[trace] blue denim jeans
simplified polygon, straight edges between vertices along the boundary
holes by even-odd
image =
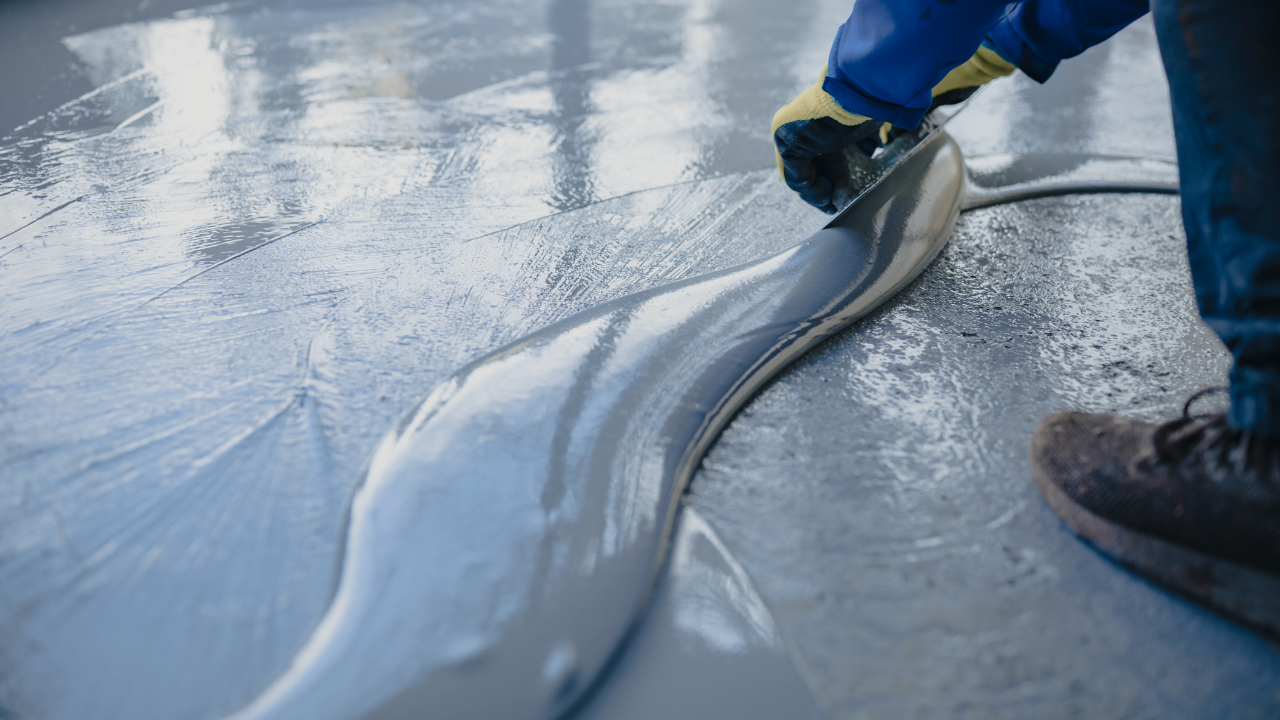
[[[1280,0],[1238,0],[1226,3],[1209,0],[1154,0],[1153,11],[1162,56],[1170,86],[1181,184],[1182,210],[1194,286],[1201,316],[1231,350],[1235,362],[1230,376],[1231,409],[1228,416],[1231,425],[1280,439]]]

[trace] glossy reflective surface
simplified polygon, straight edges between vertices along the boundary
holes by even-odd
[[[5,115],[35,107],[0,130],[0,455],[0,707],[16,717],[208,718],[241,708],[285,670],[331,603],[347,505],[378,438],[434,387],[476,357],[601,301],[763,257],[803,240],[827,221],[775,186],[767,137],[769,116],[824,59],[818,38],[842,3],[706,2],[253,2],[218,6],[17,0],[0,5],[0,49],[29,48],[2,69]],[[591,210],[558,222],[555,213],[596,201]]]
[[[1127,193],[1046,198],[964,212],[948,246],[917,282],[872,316],[800,361],[748,405],[722,436],[691,486],[690,506],[700,511],[747,571],[834,718],[1135,718],[1273,717],[1280,713],[1280,657],[1275,646],[1204,609],[1162,591],[1114,566],[1077,539],[1044,504],[1026,466],[1029,437],[1041,416],[1068,408],[1159,418],[1174,418],[1191,392],[1224,380],[1229,357],[1195,312],[1176,197]],[[1172,159],[1173,147],[1165,86],[1151,26],[1144,20],[1107,43],[1065,63],[1044,87],[1021,78],[996,83],[946,127],[969,157],[1059,154]]]
[[[458,717],[555,716],[573,705],[617,650],[646,602],[679,495],[697,462],[739,405],[792,358],[889,297],[924,268],[944,243],[962,200],[995,203],[1030,195],[1142,183],[1143,163],[1053,156],[1007,160],[965,183],[957,150],[941,133],[916,150],[910,136],[881,154],[891,164],[909,147],[920,156],[910,158],[812,239],[776,258],[607,303],[516,342],[441,385],[376,452],[355,506],[339,591],[329,615],[284,677],[238,717],[345,716],[368,709],[350,698],[377,699],[411,678],[411,685],[375,708],[368,717],[407,718],[435,711]]]
[[[372,718],[409,718],[437,712],[451,717],[555,717],[570,707],[610,658],[643,610],[663,560],[679,498],[707,448],[743,402],[791,360],[875,307],[920,272],[944,245],[959,211],[964,184],[962,159],[945,132],[933,135],[819,234],[773,257],[600,304],[498,350],[438,386],[378,447],[353,504],[341,577],[331,610],[288,672],[237,718],[343,718],[362,711]]]
[[[815,719],[825,718],[792,662],[790,652],[770,612],[745,573],[703,518],[692,508],[682,510],[666,576],[658,585],[653,604],[631,643],[604,683],[575,717],[581,720],[643,720],[655,717],[689,719],[714,717]]]
[[[968,174],[963,208],[968,210],[1041,197],[1070,194],[1132,192],[1174,194],[1178,192],[1177,164],[1149,159],[1067,154],[1036,153],[1019,155],[995,155],[966,159]]]
[[[0,401],[0,714],[18,718],[209,718],[240,709],[286,670],[331,603],[350,494],[379,438],[406,410],[469,361],[596,303],[769,256],[808,236],[827,219],[788,195],[773,171],[766,130],[772,111],[813,78],[848,2],[368,2],[271,0],[202,7],[176,1],[8,0],[0,11]],[[1039,201],[971,213],[926,283],[933,294],[908,296],[791,372],[734,421],[693,498],[754,582],[810,687],[832,717],[1029,717],[1066,706],[1097,717],[1274,715],[1275,654],[1253,637],[1117,572],[1063,532],[1025,482],[1025,435],[1038,415],[1068,405],[1173,413],[1184,392],[1222,377],[1222,354],[1189,308],[1175,200],[1131,196]],[[1065,65],[1045,88],[1017,78],[999,82],[947,127],[969,156],[1063,154],[1172,159],[1168,110],[1149,26],[1142,24]],[[956,328],[956,345],[930,346],[936,328]]]

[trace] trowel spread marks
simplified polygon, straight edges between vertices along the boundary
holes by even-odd
[[[1,717],[188,720],[223,716],[247,704],[284,673],[331,603],[348,499],[379,437],[410,407],[467,362],[594,304],[774,254],[807,234],[817,216],[776,180],[767,121],[820,64],[847,2],[519,2],[414,3],[246,0],[173,15],[185,0],[50,3],[4,2],[0,49],[10,53],[0,125],[0,257],[5,385],[0,394],[0,516]],[[1161,400],[1221,378],[1185,286],[1175,200],[1133,196],[1040,201],[974,213],[924,283],[784,377],[722,440],[689,502],[707,516],[751,573],[830,716],[955,717],[976,708],[1023,718],[1060,706],[1103,717],[1147,712],[1193,719],[1226,702],[1232,717],[1272,716],[1276,656],[1105,564],[1067,537],[1025,485],[1021,432],[1064,400],[1102,410],[1160,412]],[[975,186],[1007,186],[1028,151],[1173,157],[1172,130],[1154,33],[1146,21],[1064,65],[1044,87],[1019,76],[998,83],[949,130],[970,153]],[[603,709],[622,687],[652,697],[650,663],[668,665],[683,602],[677,548],[648,613],[584,714]],[[965,523],[1002,531],[965,544],[927,545]],[[575,650],[558,644],[542,668],[552,678],[573,669]],[[378,676],[342,682],[350,698],[377,700]],[[1183,303],[1185,318],[1143,325],[1156,307]],[[25,42],[39,26],[49,33],[49,56]],[[72,79],[61,96],[37,80],[58,73]],[[1165,375],[1178,358],[1213,371]],[[673,547],[696,535],[682,514]],[[1077,181],[1098,168],[1091,162],[1066,173]],[[697,656],[705,664],[735,655],[717,650]],[[811,379],[825,394],[792,391]],[[262,245],[323,217],[320,225]]]
[[[924,268],[944,245],[960,210],[1046,194],[1116,190],[1171,191],[1177,184],[1167,164],[1128,159],[1054,156],[988,159],[968,174],[957,147],[933,125],[889,148],[879,160],[889,169],[877,184],[807,242],[763,260],[612,301],[580,313],[480,359],[437,388],[377,449],[354,503],[342,578],[331,610],[289,671],[236,718],[325,717],[411,718],[429,709],[458,717],[556,717],[571,708],[616,653],[642,613],[662,564],[679,497],[706,450],[737,409],[785,364],[889,298]]]
[[[599,673],[642,612],[662,561],[680,495],[708,446],[742,403],[790,360],[866,313],[907,283],[941,250],[959,213],[965,179],[958,147],[937,132],[832,224],[802,244],[762,260],[598,305],[480,359],[441,385],[388,436],[374,454],[353,505],[342,577],[331,610],[287,673],[236,718],[342,718],[361,711],[371,718],[414,718],[427,710],[447,717],[553,718],[568,708]]]

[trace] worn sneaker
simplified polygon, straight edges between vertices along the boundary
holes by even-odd
[[[1119,563],[1148,578],[1202,602],[1280,641],[1280,443],[1229,427],[1223,415],[1191,417],[1163,424],[1152,424],[1115,416],[1066,411],[1044,418],[1032,438],[1030,458],[1034,478],[1050,506],[1086,540]]]

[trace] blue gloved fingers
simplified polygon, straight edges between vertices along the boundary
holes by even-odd
[[[827,212],[831,212],[832,182],[827,178],[819,176],[815,162],[818,157],[834,150],[829,141],[829,133],[811,133],[810,125],[817,123],[818,119],[794,121],[779,127],[774,135],[775,144],[781,161],[783,178],[788,186],[806,202]]]
[[[790,187],[807,202],[830,214],[837,211],[836,198],[846,198],[854,180],[844,156],[844,151],[874,132],[874,123],[868,117],[847,112],[823,88],[823,79],[796,95],[797,96],[775,114],[771,126],[779,172]],[[821,77],[826,78],[825,67]]]
[[[784,180],[806,202],[828,213],[834,213],[839,210],[834,204],[835,188],[853,184],[853,178],[842,156],[846,148],[857,146],[859,142],[874,134],[877,123],[868,119],[854,126],[844,124],[831,117],[810,118],[781,124],[774,132],[774,138]]]

